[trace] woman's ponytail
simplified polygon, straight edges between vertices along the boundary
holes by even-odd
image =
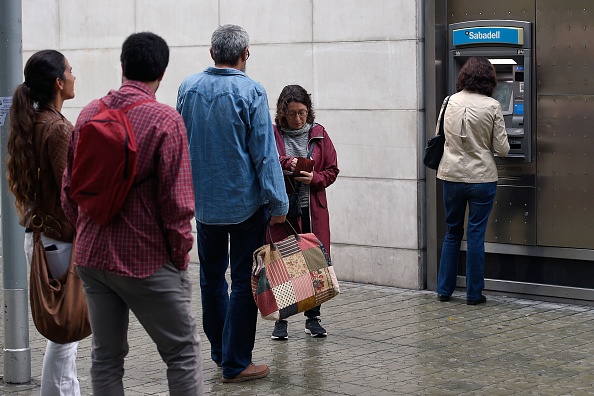
[[[12,104],[10,110],[10,133],[7,145],[7,149],[9,156],[7,162],[7,177],[8,185],[15,197],[15,205],[21,218],[34,203],[35,182],[31,164],[35,164],[35,157],[33,143],[33,134],[35,118],[36,117],[34,103],[31,97],[30,88],[24,83],[17,87],[13,95]]]

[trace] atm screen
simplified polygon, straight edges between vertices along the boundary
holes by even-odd
[[[499,80],[494,90],[492,97],[500,102],[502,109],[504,115],[508,115],[513,113],[512,100],[513,102],[513,81],[505,81]]]

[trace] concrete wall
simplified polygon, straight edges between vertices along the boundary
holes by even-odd
[[[157,95],[158,100],[174,106],[178,87],[182,79],[212,64],[208,51],[212,32],[219,24],[234,23],[242,26],[250,33],[251,42],[247,73],[267,89],[272,113],[282,86],[293,83],[300,84],[312,93],[318,121],[326,127],[337,149],[341,172],[336,183],[328,189],[331,222],[333,259],[339,279],[410,288],[423,288],[423,247],[423,171],[418,158],[424,135],[422,123],[424,107],[422,92],[423,29],[422,0],[256,0],[248,2],[244,0],[23,0],[23,44],[25,61],[35,50],[53,48],[61,50],[69,60],[77,77],[75,99],[65,103],[64,114],[74,122],[81,108],[90,101],[119,86],[121,77],[119,55],[122,42],[131,32],[152,31],[164,37],[171,48],[170,65]]]

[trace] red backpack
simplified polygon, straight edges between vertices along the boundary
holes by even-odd
[[[138,101],[122,109],[107,108],[102,100],[99,101],[100,111],[80,128],[77,146],[75,148],[71,179],[71,196],[81,210],[93,220],[103,226],[108,224],[122,207],[133,184],[136,174],[136,162],[137,150],[134,132],[126,113],[133,108],[144,103],[154,101],[146,99]]]

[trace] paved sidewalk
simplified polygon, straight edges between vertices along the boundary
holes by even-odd
[[[463,293],[456,293],[450,302],[439,303],[432,292],[407,290],[350,283],[341,283],[342,293],[322,307],[322,323],[330,333],[326,339],[315,339],[304,333],[304,320],[301,315],[289,319],[289,341],[274,341],[269,338],[274,324],[259,318],[254,361],[271,365],[271,375],[264,379],[238,384],[222,384],[220,370],[209,358],[209,345],[202,332],[205,385],[208,395],[281,395],[285,396],[384,395],[594,395],[594,308],[489,296],[486,305],[466,306]],[[130,353],[126,361],[125,386],[127,395],[167,395],[165,368],[153,344],[136,320],[132,319],[130,326]],[[0,395],[38,396],[41,365],[45,343],[31,323],[30,330],[33,380],[30,385],[10,385],[0,382]],[[80,343],[78,364],[82,395],[91,395],[89,374],[90,360],[90,338]],[[194,264],[189,267],[194,281],[194,298],[198,319],[201,315],[199,305],[198,266]],[[0,348],[4,342],[4,330],[0,328]],[[0,376],[3,372],[3,356],[0,356]]]

